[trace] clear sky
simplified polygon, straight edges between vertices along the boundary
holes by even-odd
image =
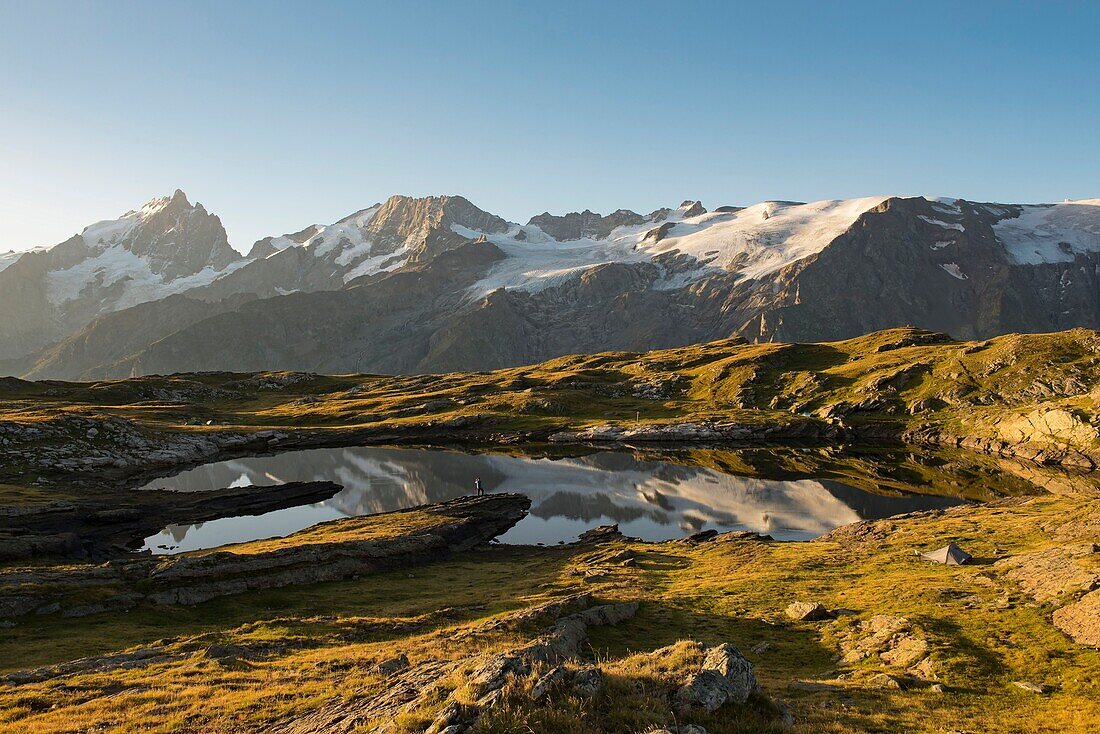
[[[810,200],[880,194],[935,194],[994,201],[1035,202],[1100,196],[1100,2],[667,2],[195,2],[0,1],[0,251],[57,243],[96,220],[113,217],[178,187],[222,217],[233,245],[244,251],[259,237],[330,222],[393,194],[461,193],[483,208],[519,222],[543,211],[651,209],[698,197],[709,207],[774,199]]]

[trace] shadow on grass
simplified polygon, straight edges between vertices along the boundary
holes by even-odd
[[[500,546],[435,563],[371,574],[360,579],[269,589],[215,599],[193,606],[159,606],[144,604],[124,612],[111,612],[71,619],[54,615],[24,619],[13,629],[0,630],[0,671],[37,667],[184,637],[229,633],[245,625],[287,630],[270,633],[290,636],[289,646],[318,646],[393,639],[496,614],[525,605],[525,598],[546,593],[547,587],[557,581],[563,567],[582,549]]]
[[[604,689],[593,699],[587,699],[566,687],[551,694],[545,702],[533,707],[525,691],[512,691],[504,705],[479,724],[485,732],[544,731],[568,734],[586,732],[646,732],[658,727],[673,727],[693,724],[704,727],[709,734],[743,734],[749,732],[790,732],[775,701],[789,697],[788,682],[796,677],[816,677],[831,666],[831,651],[823,646],[815,628],[772,625],[762,619],[707,613],[666,601],[646,601],[634,618],[612,627],[589,627],[589,647],[582,653],[586,661],[598,663],[604,674]],[[678,646],[657,656],[649,653],[687,639],[711,646],[729,641],[753,662],[763,690],[744,704],[728,703],[713,713],[697,707],[682,711],[676,704],[675,694],[688,675],[699,670],[703,654],[691,646]],[[815,724],[836,718],[834,714],[814,713]],[[797,694],[817,701],[828,698],[830,693]],[[768,642],[768,652],[752,652],[760,642]],[[830,731],[829,726],[807,730]]]

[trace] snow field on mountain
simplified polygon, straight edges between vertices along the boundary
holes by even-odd
[[[239,260],[221,271],[208,267],[192,275],[169,280],[153,272],[149,260],[139,256],[119,244],[108,247],[96,256],[90,257],[67,269],[51,271],[47,275],[47,296],[52,304],[59,306],[68,301],[77,298],[86,286],[97,283],[103,287],[114,286],[122,291],[111,310],[119,310],[209,284],[218,278],[247,264],[248,260]]]
[[[765,202],[734,212],[711,212],[685,218],[682,210],[673,211],[666,220],[616,228],[606,240],[582,239],[558,243],[535,226],[515,226],[503,235],[488,235],[488,239],[502,249],[509,258],[494,266],[490,274],[472,287],[471,296],[481,296],[499,288],[514,288],[534,292],[559,284],[601,264],[645,262],[674,251],[693,257],[699,264],[693,272],[678,274],[657,285],[676,288],[715,272],[729,270],[755,280],[820,251],[853,224],[860,215],[882,203],[887,197],[871,197],[862,199],[821,201],[812,203]],[[647,233],[667,222],[674,224],[660,241],[645,238]],[[455,231],[470,237],[465,228],[454,227]],[[515,239],[521,230],[527,239]]]
[[[1016,263],[1033,265],[1044,263],[1073,261],[1075,252],[1100,252],[1100,199],[1087,199],[1048,205],[1024,205],[1019,217],[1002,220],[994,225],[994,232]]]

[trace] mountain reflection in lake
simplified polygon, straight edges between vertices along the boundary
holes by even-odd
[[[619,523],[623,533],[649,540],[672,539],[704,529],[757,531],[784,540],[809,539],[849,522],[960,503],[958,498],[919,494],[877,495],[822,478],[770,479],[729,474],[709,468],[641,458],[628,451],[601,451],[574,458],[545,459],[431,449],[358,447],[310,450],[227,461],[206,465],[148,483],[143,489],[161,488],[182,491],[199,491],[231,486],[270,485],[291,481],[332,480],[345,488],[328,501],[251,516],[224,518],[193,525],[173,525],[146,540],[145,548],[155,553],[172,553],[288,534],[320,522],[345,517],[378,513],[446,500],[473,493],[474,478],[480,477],[487,492],[520,492],[532,498],[532,514],[500,538],[505,543],[554,543],[573,540],[583,531],[599,524]]]

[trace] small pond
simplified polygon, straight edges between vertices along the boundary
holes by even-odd
[[[712,528],[722,531],[745,530],[766,533],[780,540],[806,540],[853,521],[960,504],[959,497],[915,487],[913,492],[875,493],[832,479],[803,476],[780,478],[741,475],[691,463],[687,457],[654,458],[626,450],[599,451],[569,458],[539,458],[419,448],[355,447],[307,450],[212,463],[148,483],[143,489],[197,491],[228,487],[271,485],[292,481],[330,480],[345,488],[327,501],[247,516],[229,517],[192,525],[172,525],[147,538],[143,549],[156,554],[175,553],[289,534],[327,520],[385,512],[472,494],[475,478],[480,477],[486,492],[520,492],[532,498],[531,514],[500,538],[503,543],[531,544],[568,542],[595,525],[618,523],[624,534],[650,540],[665,540]]]

